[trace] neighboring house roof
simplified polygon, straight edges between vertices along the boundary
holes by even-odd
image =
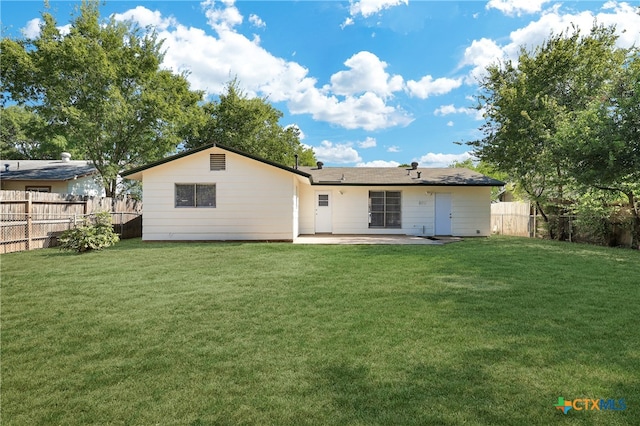
[[[211,148],[217,147],[230,152],[309,178],[311,185],[369,186],[374,185],[399,186],[417,185],[432,186],[504,186],[503,182],[464,168],[419,168],[409,170],[405,168],[340,167],[325,167],[319,168],[305,167],[293,168],[214,143],[210,143],[201,147],[172,156],[163,159],[140,167],[121,172],[121,176],[139,180],[143,171]]]
[[[5,180],[35,180],[58,181],[64,181],[71,180],[91,175],[97,174],[98,172],[94,165],[84,160],[73,160],[68,161],[56,160],[0,160],[0,179]],[[7,170],[6,164],[9,165]]]
[[[299,169],[312,175],[312,183],[319,185],[338,185],[361,186],[381,185],[394,186],[422,185],[429,186],[501,186],[505,183],[468,169],[462,168],[421,168],[411,169],[396,167],[377,168],[371,167],[328,167],[318,168],[303,167]]]

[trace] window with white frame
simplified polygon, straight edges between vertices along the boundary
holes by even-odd
[[[175,184],[175,207],[209,208],[216,208],[216,184]]]
[[[369,191],[369,228],[401,228],[401,191]]]

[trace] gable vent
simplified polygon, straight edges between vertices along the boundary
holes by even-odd
[[[226,170],[226,163],[225,154],[210,154],[210,170],[214,171],[225,170]]]

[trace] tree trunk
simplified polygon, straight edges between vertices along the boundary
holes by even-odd
[[[551,225],[550,224],[548,216],[545,213],[539,201],[536,201],[536,205],[538,210],[542,216],[544,221],[547,225],[547,232],[550,239],[554,239],[554,233]]]
[[[103,179],[103,181],[105,189],[105,196],[108,197],[113,198],[117,195],[116,191],[117,187],[117,180],[115,179]]]
[[[640,210],[635,198],[633,191],[630,191],[625,194],[628,198],[631,211],[633,215],[632,238],[631,247],[640,249]]]

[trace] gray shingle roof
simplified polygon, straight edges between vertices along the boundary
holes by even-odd
[[[340,185],[384,185],[399,186],[414,185],[437,186],[501,186],[505,183],[468,169],[460,168],[420,168],[409,171],[405,168],[343,167],[325,167],[321,169],[309,167],[299,167],[301,171],[311,174],[313,184]]]
[[[214,143],[210,143],[201,147],[188,151],[148,164],[122,172],[120,176],[135,179],[141,179],[141,172],[148,169],[194,154],[213,147],[217,147],[305,177],[309,178],[314,185],[357,185],[402,186],[413,185],[436,186],[503,186],[504,182],[499,181],[473,171],[461,168],[418,168],[409,172],[404,168],[340,167],[324,167],[320,169],[312,167],[302,167],[294,168],[286,166],[255,156],[244,153],[238,150]],[[418,179],[418,171],[421,175]]]
[[[0,179],[5,180],[35,180],[64,181],[95,174],[98,172],[92,163],[82,160],[76,160],[65,162],[58,160],[0,160]],[[9,164],[9,171],[5,171],[5,164]]]

